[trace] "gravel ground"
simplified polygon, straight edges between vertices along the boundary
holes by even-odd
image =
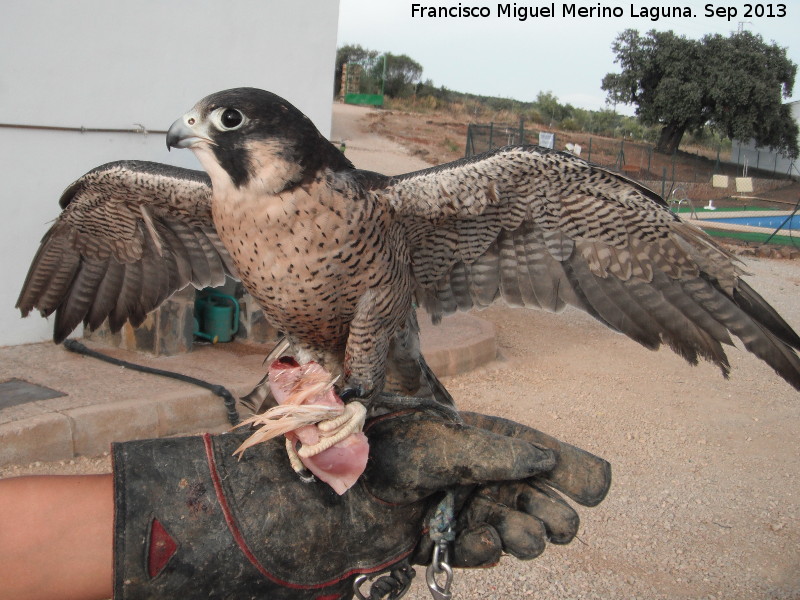
[[[614,482],[606,500],[598,508],[581,510],[582,523],[578,539],[566,547],[550,546],[542,557],[527,564],[508,557],[495,569],[458,572],[454,590],[462,598],[608,599],[617,598],[800,598],[800,457],[796,440],[800,413],[797,393],[760,362],[738,348],[729,351],[734,373],[726,382],[710,364],[693,368],[668,351],[650,352],[594,323],[592,319],[573,310],[557,315],[495,307],[480,314],[495,323],[503,359],[479,371],[444,381],[462,408],[493,413],[524,422],[605,457],[613,464]],[[800,263],[760,260],[748,262],[754,286],[796,327],[800,324]],[[411,598],[427,598],[422,584]]]
[[[605,457],[613,464],[614,482],[608,497],[599,507],[581,510],[582,522],[578,538],[569,546],[550,546],[541,558],[526,563],[507,557],[494,569],[456,572],[454,598],[615,599],[656,598],[800,598],[800,458],[796,441],[800,412],[799,395],[762,364],[740,349],[731,349],[732,377],[726,382],[715,368],[705,364],[692,368],[668,351],[650,352],[604,328],[580,312],[567,310],[560,315],[497,307],[479,313],[496,325],[501,359],[472,373],[444,380],[462,408],[509,417],[538,428]],[[800,262],[764,260],[748,260],[754,286],[796,327],[800,322]],[[32,473],[90,473],[110,470],[108,457],[0,468],[0,477]],[[428,598],[422,571],[409,598]]]

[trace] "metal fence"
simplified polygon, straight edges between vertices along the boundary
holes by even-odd
[[[736,162],[745,174],[750,168],[758,170],[797,176],[800,175],[800,167],[796,159],[768,148],[756,147],[753,141],[744,144],[734,139],[731,150],[731,160]]]
[[[467,157],[485,152],[503,146],[530,143],[526,138],[526,132],[524,128],[524,122],[520,121],[518,125],[499,124],[491,123],[487,125],[473,124],[468,125],[466,148],[466,155]]]
[[[523,121],[515,125],[498,123],[480,124],[468,124],[465,156],[471,156],[507,145],[531,143],[541,145],[559,150],[569,150],[598,165],[618,170],[635,171],[648,174],[654,167],[652,146],[577,133],[551,132],[544,130],[526,129]]]
[[[788,178],[800,176],[800,168],[797,162],[783,163],[773,160],[759,162],[736,148],[731,152],[722,153],[719,149],[715,152],[704,149],[706,155],[694,154],[695,149],[682,153],[679,162],[676,155],[666,155],[656,152],[651,144],[598,136],[580,132],[555,132],[526,128],[523,119],[517,124],[490,123],[488,124],[468,124],[465,156],[470,156],[506,145],[529,143],[543,145],[559,150],[578,149],[581,157],[600,166],[626,173],[635,178],[648,180],[665,179],[687,182],[707,181],[709,173],[733,176],[778,177]],[[542,144],[543,138],[552,142]]]
[[[524,121],[517,124],[493,123],[468,125],[465,156],[472,156],[507,145],[538,144],[558,150],[567,150],[599,166],[615,171],[642,182],[663,197],[676,212],[686,212],[684,217],[694,220],[711,234],[760,243],[776,243],[800,247],[800,223],[795,224],[800,202],[789,204],[758,198],[760,193],[785,185],[788,177],[799,174],[793,164],[789,174],[765,168],[756,169],[754,164],[737,164],[735,156],[723,155],[720,151],[704,156],[684,152],[667,155],[655,152],[653,145],[574,132],[552,132],[525,128]],[[724,198],[730,199],[719,213],[714,203]],[[754,221],[758,210],[770,211],[766,216]],[[748,188],[743,194],[740,184],[744,178]],[[718,181],[725,181],[723,188]]]

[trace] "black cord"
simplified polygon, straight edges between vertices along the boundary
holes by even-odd
[[[799,198],[791,214],[786,217],[786,218],[765,241],[765,244],[769,243],[772,238],[777,234],[780,229],[794,217],[800,207],[800,200]],[[790,226],[789,231],[789,235],[790,239],[794,242],[792,234],[792,229]]]
[[[64,347],[70,351],[95,358],[116,365],[142,372],[172,378],[202,387],[211,391],[216,395],[222,397],[227,411],[227,416],[231,425],[237,425],[241,419],[235,406],[235,399],[225,387],[207,382],[187,375],[123,361],[90,349],[76,340],[69,339],[63,342]]]

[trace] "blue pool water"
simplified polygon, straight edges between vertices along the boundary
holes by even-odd
[[[787,219],[787,215],[781,216],[770,216],[738,217],[724,218],[721,213],[719,218],[707,219],[712,221],[726,223],[743,225],[766,228],[774,230],[779,227]],[[782,229],[788,229],[795,230],[800,229],[800,215],[795,215],[784,224]]]

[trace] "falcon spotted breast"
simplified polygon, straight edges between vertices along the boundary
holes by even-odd
[[[438,318],[453,311],[487,306],[501,297],[509,304],[558,311],[571,304],[652,350],[665,343],[694,365],[700,357],[716,363],[727,377],[730,367],[723,348],[734,336],[793,386],[800,389],[799,337],[745,281],[735,260],[698,229],[672,214],[661,198],[642,185],[567,154],[530,146],[507,147],[433,168],[394,177],[359,170],[318,132],[310,120],[284,99],[265,91],[242,87],[209,95],[170,127],[167,146],[192,149],[208,174],[145,162],[115,162],[94,169],[68,187],[61,199],[62,213],[43,240],[16,304],[26,316],[34,307],[44,315],[56,314],[54,340],[60,342],[81,322],[94,329],[107,318],[113,331],[129,320],[134,326],[171,294],[189,284],[199,287],[220,284],[226,274],[237,277],[262,307],[269,322],[283,332],[300,362],[312,359],[342,375],[349,394],[367,398],[384,388],[414,394],[426,368],[419,349],[413,301]]]

